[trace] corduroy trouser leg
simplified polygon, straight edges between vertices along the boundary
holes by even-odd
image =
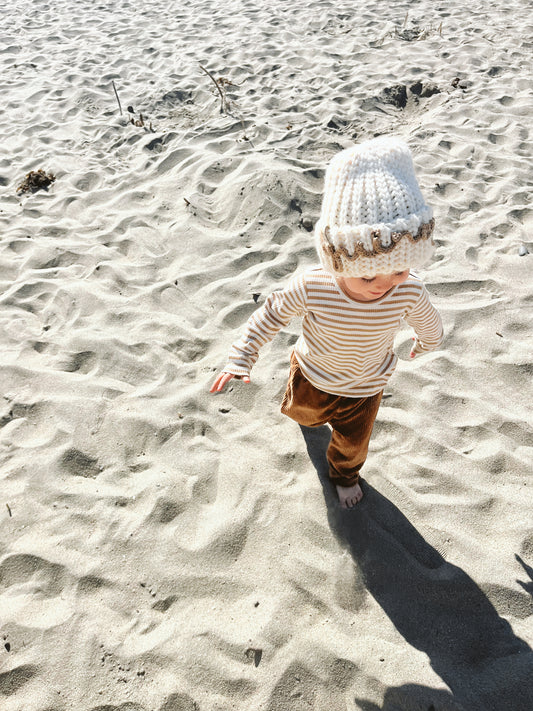
[[[312,385],[302,374],[296,357],[292,353],[289,379],[281,407],[281,412],[300,424],[309,427],[316,427],[329,423],[332,428],[332,434],[327,453],[330,480],[335,484],[346,487],[355,485],[359,478],[359,472],[366,459],[370,437],[381,400],[382,392],[369,397],[355,398],[330,394],[319,390]]]

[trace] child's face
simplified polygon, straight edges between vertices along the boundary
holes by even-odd
[[[404,282],[409,277],[409,269],[403,271],[385,275],[379,274],[373,277],[343,277],[338,280],[341,287],[350,296],[362,301],[372,301],[378,299],[384,295],[394,287]]]

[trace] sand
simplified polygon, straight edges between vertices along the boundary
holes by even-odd
[[[264,1],[33,2],[14,0],[3,8],[1,70],[0,244],[2,383],[0,446],[0,708],[4,711],[338,711],[530,711],[533,707],[533,527],[531,515],[532,235],[531,182],[532,9],[527,2],[487,3]],[[311,227],[318,218],[325,164],[338,150],[383,132],[409,141],[422,187],[437,217],[437,259],[422,275],[443,318],[447,337],[440,351],[409,361],[409,329],[398,337],[399,366],[385,393],[364,475],[365,500],[353,511],[341,512],[324,474],[325,431],[305,432],[279,413],[297,321],[263,350],[249,386],[238,382],[226,393],[212,397],[207,391],[247,316],[295,272],[316,263]],[[26,173],[41,169],[56,176],[47,190],[16,194]],[[216,86],[201,66],[222,82],[226,113]]]

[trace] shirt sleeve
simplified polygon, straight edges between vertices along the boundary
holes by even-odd
[[[413,351],[418,354],[435,350],[442,344],[443,338],[443,330],[441,317],[431,302],[426,288],[422,283],[422,291],[418,300],[411,310],[405,315],[404,319],[415,331],[416,335],[416,339]]]
[[[249,375],[251,369],[257,360],[259,349],[274,338],[280,329],[288,325],[294,316],[302,316],[306,311],[306,292],[305,275],[301,275],[292,279],[285,289],[273,292],[266,300],[262,307],[255,311],[249,319],[240,338],[231,347],[227,363],[223,370],[234,375],[240,376]]]

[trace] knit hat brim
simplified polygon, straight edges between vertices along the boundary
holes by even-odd
[[[435,251],[435,247],[432,237],[435,222],[433,218],[421,225],[415,233],[407,231],[390,233],[387,246],[384,246],[380,231],[375,229],[371,234],[372,249],[368,250],[361,241],[356,242],[352,254],[344,247],[335,246],[330,240],[329,229],[318,223],[315,232],[319,257],[323,268],[330,273],[337,276],[352,277],[372,277],[378,274],[390,274],[412,268],[419,268],[429,262]]]
[[[392,136],[384,136],[368,140],[346,149],[333,157],[326,171],[321,214],[315,229],[317,247],[321,263],[327,271],[337,276],[360,277],[395,273],[409,268],[422,266],[433,256],[434,244],[431,237],[434,226],[432,209],[427,204],[418,185],[411,153],[406,143]]]

